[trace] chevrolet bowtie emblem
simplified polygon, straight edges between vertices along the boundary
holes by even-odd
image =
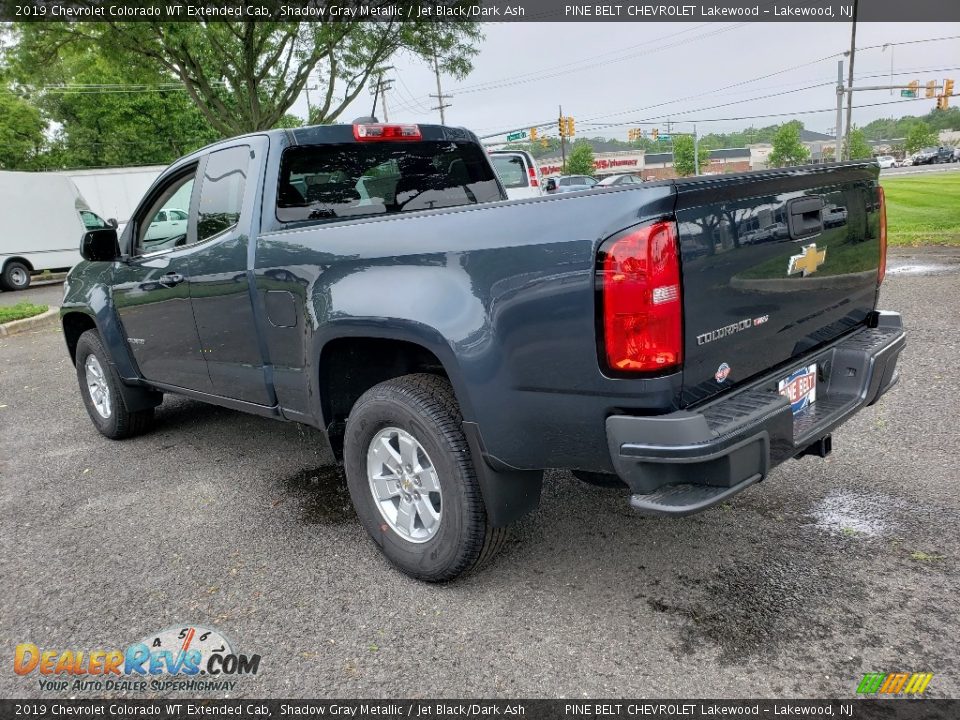
[[[799,272],[805,277],[813,273],[825,262],[826,254],[826,249],[818,250],[815,243],[803,247],[801,253],[790,257],[788,266],[787,275],[793,275]]]

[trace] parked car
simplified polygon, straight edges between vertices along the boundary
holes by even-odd
[[[594,177],[583,175],[572,175],[570,176],[563,176],[556,178],[551,178],[552,183],[548,180],[546,189],[548,193],[561,192],[572,192],[590,189],[596,185],[598,181]]]
[[[765,478],[774,466],[804,455],[828,456],[834,429],[892,388],[905,338],[899,315],[875,309],[886,258],[886,219],[876,162],[864,162],[682,179],[610,192],[570,194],[550,202],[509,201],[476,135],[462,128],[361,122],[260,132],[215,143],[175,162],[149,189],[120,238],[113,227],[88,231],[81,242],[84,260],[70,272],[60,313],[66,345],[87,411],[97,431],[114,440],[145,432],[165,393],[316,427],[342,466],[359,522],[390,562],[416,579],[448,581],[489,558],[502,546],[508,526],[538,506],[544,468],[572,469],[585,483],[629,485],[631,506],[641,513],[678,517],[716,506]],[[188,206],[185,242],[154,252],[146,237],[159,211]],[[856,238],[822,226],[822,203],[844,204],[861,221]],[[767,219],[772,239],[758,246],[727,242],[738,220]],[[366,205],[355,187],[360,177],[383,179]],[[844,436],[861,443],[871,424],[859,423]],[[295,180],[313,189],[312,198],[289,191]],[[181,191],[196,199],[179,205]]]
[[[886,169],[896,167],[897,162],[895,157],[891,155],[882,155],[876,157],[878,164],[881,169]]]
[[[948,163],[953,161],[954,153],[952,148],[942,147],[933,147],[925,148],[914,155],[913,164],[918,165]]]
[[[491,151],[489,154],[494,168],[510,199],[522,199],[542,196],[543,192],[539,169],[533,156],[525,151]]]
[[[913,165],[913,156],[908,155],[898,162],[898,167],[908,167]]]
[[[30,285],[33,274],[46,270],[67,270],[81,260],[75,240],[84,230],[111,227],[115,226],[115,221],[106,221],[90,210],[74,183],[67,177],[50,173],[0,172],[0,216],[4,221],[3,231],[0,235],[0,289],[10,291],[26,289]]]
[[[160,249],[160,245],[175,237],[184,236],[186,232],[188,215],[186,211],[178,208],[167,208],[161,210],[155,215],[147,229],[144,241],[154,249]]]
[[[827,228],[840,226],[847,224],[848,212],[846,206],[832,205],[825,205],[822,211],[823,226]]]
[[[597,187],[605,187],[620,186],[640,184],[643,182],[642,178],[629,173],[627,174],[621,174],[604,177],[597,183]]]

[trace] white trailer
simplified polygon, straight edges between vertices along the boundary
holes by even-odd
[[[79,247],[83,235],[89,228],[106,227],[107,223],[90,210],[74,183],[66,176],[48,173],[0,172],[0,286],[2,290],[19,290],[29,286],[32,273],[48,270],[66,270],[80,261]]]
[[[102,217],[116,219],[121,226],[126,224],[140,201],[153,182],[167,166],[161,165],[151,166],[66,170],[56,173],[68,176],[76,185],[82,197],[88,202],[91,209]]]

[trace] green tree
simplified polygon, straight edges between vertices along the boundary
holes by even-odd
[[[592,175],[594,171],[594,154],[591,146],[588,142],[582,141],[574,144],[567,158],[566,167],[566,173],[574,175]]]
[[[854,160],[859,159],[867,159],[873,157],[873,152],[871,147],[866,140],[864,130],[857,128],[851,130],[849,141],[849,150],[845,139],[844,148],[844,157]]]
[[[779,167],[800,164],[809,157],[809,150],[800,142],[800,131],[803,125],[798,121],[791,121],[780,126],[773,138],[773,149],[769,156],[769,162],[772,166]]]
[[[39,109],[7,87],[0,86],[0,168],[11,170],[26,170],[34,168],[45,147],[46,141],[44,133],[46,126]]]
[[[908,153],[914,153],[925,147],[936,146],[938,142],[937,134],[925,123],[921,121],[916,121],[909,127],[904,144]]]
[[[435,55],[443,73],[462,78],[472,69],[471,61],[482,33],[476,23],[385,20],[381,22],[330,22],[204,22],[18,23],[14,29],[15,52],[22,67],[56,64],[64,47],[97,48],[119,67],[141,67],[179,82],[210,127],[225,136],[273,128],[303,92],[309,76],[319,87],[319,100],[312,108],[311,123],[332,123],[360,93],[373,73],[395,54],[402,51],[433,61]]]
[[[685,135],[675,135],[673,139],[673,163],[676,173],[681,176],[695,175],[696,167],[694,156],[695,145],[693,136]],[[701,173],[709,164],[709,150],[700,146],[697,153]]]

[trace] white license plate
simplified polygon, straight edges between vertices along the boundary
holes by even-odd
[[[816,363],[800,368],[785,378],[779,381],[778,386],[779,393],[787,397],[791,404],[793,415],[800,413],[816,401],[817,371]]]

